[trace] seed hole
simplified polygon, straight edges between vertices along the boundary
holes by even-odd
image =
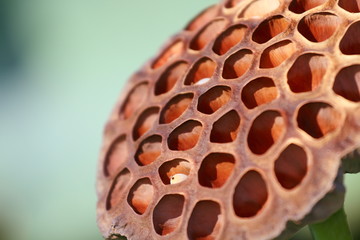
[[[164,65],[182,54],[184,50],[184,44],[181,40],[177,40],[164,51],[155,61],[152,66],[153,69],[156,69]]]
[[[135,159],[138,165],[143,166],[150,164],[156,160],[161,154],[161,147],[162,137],[158,135],[153,135],[144,140],[140,145],[135,155]]]
[[[177,194],[172,194],[170,195],[165,195],[159,202],[154,209],[153,216],[153,222],[156,233],[163,236],[172,233],[177,228],[180,223],[184,204],[185,200],[184,196]]]
[[[219,188],[223,186],[226,182],[232,173],[235,163],[235,159],[232,154],[222,153],[211,153],[204,159],[199,170],[198,177],[199,182],[202,186],[210,188]]]
[[[226,4],[225,5],[226,8],[232,8],[244,0],[228,0]]]
[[[200,31],[191,42],[190,44],[190,48],[194,50],[199,50],[203,49],[206,45],[218,36],[225,28],[228,22],[223,19],[217,19],[211,22]]]
[[[180,159],[174,159],[175,160],[173,160],[163,163],[159,169],[159,174],[162,181],[166,185],[179,183],[186,180],[186,178],[180,178],[178,179],[179,181],[174,182],[173,176],[181,174],[186,176],[190,175],[191,165],[188,161]]]
[[[274,68],[278,66],[293,55],[296,50],[296,47],[294,43],[289,40],[285,40],[277,43],[265,49],[261,56],[260,63],[260,68]]]
[[[124,119],[128,119],[130,117],[138,110],[148,97],[148,82],[144,82],[137,85],[131,90],[126,99],[121,109],[121,114],[123,114],[124,118]]]
[[[351,55],[360,54],[360,21],[353,23],[348,29],[345,34],[340,43],[340,48],[341,52],[347,55]]]
[[[307,172],[307,158],[306,153],[303,148],[295,144],[291,144],[283,151],[275,162],[274,169],[276,176],[279,182],[284,188],[288,189],[292,189],[299,185],[305,176]]]
[[[262,154],[266,152],[279,138],[283,133],[285,128],[285,124],[284,120],[279,112],[270,110],[262,113],[255,119],[251,127],[249,132],[247,142],[248,140],[248,145],[251,151],[256,154]]]
[[[258,26],[254,32],[252,37],[253,41],[254,41],[261,44],[266,42],[273,38],[279,34],[287,30],[290,24],[289,20],[280,15],[278,15],[270,18],[264,21]]]
[[[162,124],[166,124],[170,123],[178,118],[187,110],[191,103],[193,98],[193,93],[187,93],[185,94],[177,95],[168,102],[162,111],[160,117],[160,123]]]
[[[104,175],[108,177],[111,176],[115,175],[118,171],[120,166],[122,166],[125,162],[126,161],[128,152],[126,144],[126,135],[122,135],[116,139],[111,145],[106,155],[104,163]]]
[[[168,145],[170,150],[180,151],[184,151],[193,148],[197,143],[199,139],[200,135],[202,131],[202,125],[199,121],[190,120],[177,127],[169,136],[168,141]]]
[[[266,183],[261,175],[257,171],[251,170],[246,173],[241,179],[235,189],[233,197],[233,207],[235,212],[237,216],[244,218],[248,218],[257,215],[259,211],[263,208],[268,198],[268,194],[267,190]]]
[[[341,114],[330,105],[326,103],[320,102],[315,102],[306,104],[300,108],[298,114],[297,118],[298,126],[308,134],[314,138],[320,138],[333,131],[340,126]]]
[[[158,115],[159,109],[158,107],[151,107],[153,108],[149,108],[142,113],[139,117],[134,127],[133,132],[133,139],[136,140],[147,132],[149,129],[153,127],[153,125],[155,122]]]
[[[340,7],[350,12],[355,13],[359,13],[360,11],[360,1],[358,0],[339,0],[339,3],[338,3]]]
[[[233,142],[236,138],[239,131],[240,119],[239,115],[238,114],[235,110],[231,110],[231,111],[227,113],[215,122],[213,125],[210,136],[210,141],[216,143],[224,143]]]
[[[239,51],[232,55],[225,61],[222,76],[226,79],[234,79],[242,76],[250,67],[252,63],[253,59],[253,54],[251,50],[247,49],[243,49]]]
[[[336,15],[329,13],[318,13],[310,15],[305,17],[299,22],[298,29],[301,34],[307,39],[312,42],[321,42],[326,40],[332,36],[337,29],[340,24],[340,20]]]
[[[124,194],[129,182],[131,178],[131,175],[128,169],[123,169],[119,174],[114,181],[111,187],[107,198],[106,205],[106,210],[109,210],[119,204],[124,198]]]
[[[360,65],[354,65],[342,69],[336,76],[333,88],[334,92],[339,95],[351,101],[355,102],[359,102],[360,100]]]
[[[280,6],[280,2],[277,0],[255,0],[257,1],[253,1],[240,13],[239,18],[261,18],[270,13],[274,11]]]
[[[272,79],[266,77],[262,77],[254,80],[250,82],[243,88],[241,96],[243,102],[247,108],[252,109],[256,107],[270,102],[277,98],[278,93],[275,85]]]
[[[291,90],[295,93],[307,92],[312,91],[319,87],[325,74],[328,67],[328,62],[326,58],[322,55],[316,54],[304,54],[297,59],[290,69],[287,75],[288,81],[287,81]]]
[[[158,95],[163,94],[170,91],[175,85],[185,74],[188,68],[189,64],[185,62],[181,61],[182,62],[177,62],[168,68],[161,76],[157,82],[155,88],[155,95]]]
[[[187,233],[189,240],[211,240],[215,239],[219,234],[221,230],[221,224],[222,216],[220,206],[218,203],[208,200],[204,201],[201,201],[196,204],[189,220],[187,229]]]
[[[218,5],[213,5],[206,9],[197,16],[187,25],[186,30],[190,31],[194,31],[199,29],[201,28],[211,20],[217,16],[218,12]]]
[[[231,88],[226,86],[215,86],[209,90],[199,97],[197,109],[201,112],[207,114],[211,114],[215,112],[223,106],[230,100],[231,96]]]
[[[185,80],[185,85],[189,85],[198,84],[200,83],[197,83],[204,79],[211,78],[213,75],[215,71],[216,67],[216,63],[212,60],[209,58],[205,57],[200,59],[200,60],[196,62],[190,71]]]
[[[293,0],[289,6],[289,10],[295,13],[297,13],[299,14],[304,12],[321,5],[325,3],[328,0]]]
[[[245,25],[239,24],[240,25],[236,25],[229,28],[220,35],[215,42],[213,47],[213,51],[219,55],[223,55],[224,54],[230,49],[239,43],[243,40],[247,31],[247,27]]]
[[[136,213],[140,215],[144,214],[153,199],[154,189],[151,182],[148,178],[145,178],[138,180],[133,186],[130,191],[127,199],[128,203],[133,209]]]

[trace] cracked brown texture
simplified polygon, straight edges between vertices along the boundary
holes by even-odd
[[[98,199],[98,225],[105,238],[122,235],[132,239],[282,239],[288,237],[301,226],[324,219],[342,206],[344,195],[342,172],[360,172],[359,150],[360,142],[360,56],[359,33],[360,25],[359,0],[225,0],[201,12],[180,32],[170,39],[157,56],[133,75],[115,107],[105,128],[104,141],[99,161],[97,185]],[[181,181],[172,182],[173,176],[180,176]]]

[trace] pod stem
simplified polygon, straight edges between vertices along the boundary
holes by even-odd
[[[345,213],[344,208],[341,208],[340,210],[335,213],[327,219],[322,222],[314,224],[309,225],[310,230],[314,240],[352,240],[351,232],[350,231]]]

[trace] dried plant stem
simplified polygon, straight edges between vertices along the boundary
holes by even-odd
[[[309,225],[310,230],[314,240],[336,240],[340,239],[345,240],[352,240],[351,232],[350,231],[347,220],[345,212],[343,208],[341,208],[338,212],[334,213],[334,214],[324,221],[316,224]]]

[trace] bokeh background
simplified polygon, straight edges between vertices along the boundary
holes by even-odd
[[[103,1],[89,0],[0,0],[0,178],[0,239],[32,240],[51,239],[98,240],[103,239],[97,230],[95,210],[96,203],[95,186],[96,164],[102,137],[102,128],[127,78],[150,57],[154,55],[167,38],[179,30],[197,13],[217,0],[198,1],[188,0],[140,0],[136,1],[110,0]],[[353,233],[360,230],[360,193],[359,188],[360,174],[356,175],[347,175],[345,180],[349,191],[346,198],[346,209]],[[309,239],[309,233],[305,228],[293,239]]]

